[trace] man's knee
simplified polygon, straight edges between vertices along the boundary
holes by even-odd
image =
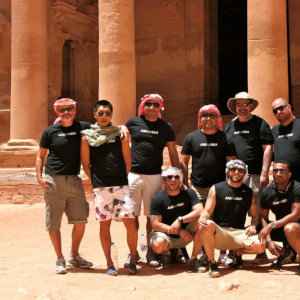
[[[204,223],[199,223],[199,226],[198,227],[200,231],[204,234],[214,234],[216,229],[216,225],[213,221],[209,220],[207,220],[205,225]]]
[[[296,223],[289,223],[284,226],[284,232],[287,237],[292,235],[299,234],[300,232],[300,224]]]

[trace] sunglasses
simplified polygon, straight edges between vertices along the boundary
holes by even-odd
[[[57,110],[59,113],[70,112],[75,110],[75,107],[73,106],[67,106],[69,107],[65,107],[57,108]]]
[[[236,172],[234,171],[238,171],[240,173],[245,173],[245,170],[240,168],[232,168],[228,171]]]
[[[279,111],[283,111],[287,106],[288,105],[282,105],[280,106],[279,106],[273,109],[273,113],[276,115]]]
[[[286,169],[275,168],[277,169],[273,169],[273,173],[288,173],[288,170]]]
[[[175,179],[178,180],[180,179],[180,176],[178,175],[169,175],[165,177],[166,179],[171,180]]]
[[[156,102],[147,102],[143,105],[146,107],[150,107],[159,108],[160,106],[160,104]]]
[[[96,113],[98,114],[97,115],[100,117],[106,116],[109,117],[112,115],[112,112],[108,111],[100,111]]]
[[[201,116],[201,117],[206,118],[216,119],[218,117],[214,114],[210,113],[203,113]]]

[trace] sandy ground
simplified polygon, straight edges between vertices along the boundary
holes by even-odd
[[[119,277],[111,277],[104,274],[105,264],[98,238],[98,225],[94,218],[93,208],[91,208],[91,216],[81,248],[82,255],[94,262],[95,266],[92,270],[71,270],[65,275],[55,275],[55,257],[46,232],[44,228],[44,212],[42,203],[36,203],[31,205],[0,204],[0,224],[1,228],[0,251],[0,299],[24,300],[35,299],[43,300],[92,299],[150,299],[245,299],[300,299],[300,277],[295,274],[295,266],[288,266],[283,271],[273,270],[267,266],[254,267],[249,260],[243,269],[231,272],[227,271],[222,277],[215,279],[208,278],[208,274],[189,273],[186,266],[172,266],[164,270],[158,271],[142,264],[137,276],[129,276],[121,268]],[[112,237],[118,248],[119,264],[122,265],[127,255],[127,250],[125,242],[125,232],[121,223],[114,223],[112,227]],[[64,252],[67,257],[69,252],[70,236],[71,227],[64,220],[62,228]],[[226,288],[233,283],[238,286],[230,291]]]

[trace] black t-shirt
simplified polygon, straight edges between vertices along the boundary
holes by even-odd
[[[182,154],[191,155],[192,157],[192,169],[191,180],[193,185],[199,187],[209,187],[218,182],[225,180],[225,174],[226,156],[231,156],[235,155],[234,145],[228,143],[224,132],[220,131],[212,135],[206,135],[198,129],[187,135],[183,143]]]
[[[68,127],[64,127],[59,124],[52,125],[47,128],[43,133],[40,142],[40,147],[48,149],[49,151],[45,169],[46,174],[55,175],[76,175],[79,173],[81,160],[80,157],[81,131],[90,127],[90,124],[86,122],[82,122],[74,121],[73,125]]]
[[[132,144],[131,148],[132,158],[132,166],[131,171],[140,174],[149,174],[147,175],[160,174],[161,172],[161,168],[163,161],[163,150],[167,142],[175,141],[175,134],[170,124],[161,119],[154,122],[147,121],[144,117],[136,117],[129,120],[126,124],[130,132],[131,136]]]
[[[200,201],[194,191],[190,189],[186,189],[181,191],[177,196],[170,196],[164,191],[160,191],[155,194],[151,202],[151,215],[158,215],[162,216],[162,223],[169,225],[171,225],[179,216],[183,216],[189,213],[193,210],[193,206],[200,203]],[[189,224],[186,223],[182,224],[183,228],[184,228]]]
[[[270,209],[275,215],[277,220],[278,220],[291,213],[291,207],[293,202],[300,202],[300,183],[296,181],[291,181],[287,191],[283,192],[277,190],[275,184],[273,183],[263,189],[260,196],[260,204],[263,209]]]
[[[227,182],[223,181],[214,185],[216,193],[216,204],[213,215],[213,219],[215,223],[222,227],[230,227],[240,229],[244,229],[247,213],[251,207],[252,199],[252,190],[248,186],[244,184],[240,187],[236,188],[229,186]]]
[[[91,171],[92,181],[93,187],[99,187],[120,186],[128,184],[127,177],[125,161],[124,161],[121,142],[120,137],[115,137],[107,141],[109,142],[101,145],[102,146],[96,147],[90,146],[90,157]]]
[[[229,142],[234,143],[236,152],[238,158],[244,161],[248,166],[249,174],[259,174],[261,173],[263,157],[263,145],[273,144],[273,136],[270,128],[268,124],[261,118],[255,115],[254,114],[249,121],[245,122],[241,122],[236,118],[227,124],[225,128],[225,132]]]
[[[300,119],[296,119],[287,126],[277,125],[272,128],[272,131],[274,139],[274,160],[276,161],[281,160],[289,162],[293,176],[294,180],[300,181]]]

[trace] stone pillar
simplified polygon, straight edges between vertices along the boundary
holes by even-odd
[[[134,6],[134,0],[99,0],[99,91],[99,99],[108,99],[114,104],[114,116],[113,120],[115,124],[120,124],[126,122],[126,120],[136,114],[136,82],[135,59]]]
[[[276,122],[272,113],[271,104],[274,99],[278,97],[283,97],[288,99],[288,63],[287,38],[286,0],[250,0],[248,3],[248,90],[250,94],[259,100],[259,105],[255,112],[267,120],[271,125]]]
[[[11,110],[10,133],[10,140],[7,145],[13,145],[17,144],[24,145],[29,145],[39,138],[43,129],[47,126],[48,112],[48,88],[47,49],[48,45],[47,36],[47,26],[48,0],[11,0],[12,21],[11,52]]]

